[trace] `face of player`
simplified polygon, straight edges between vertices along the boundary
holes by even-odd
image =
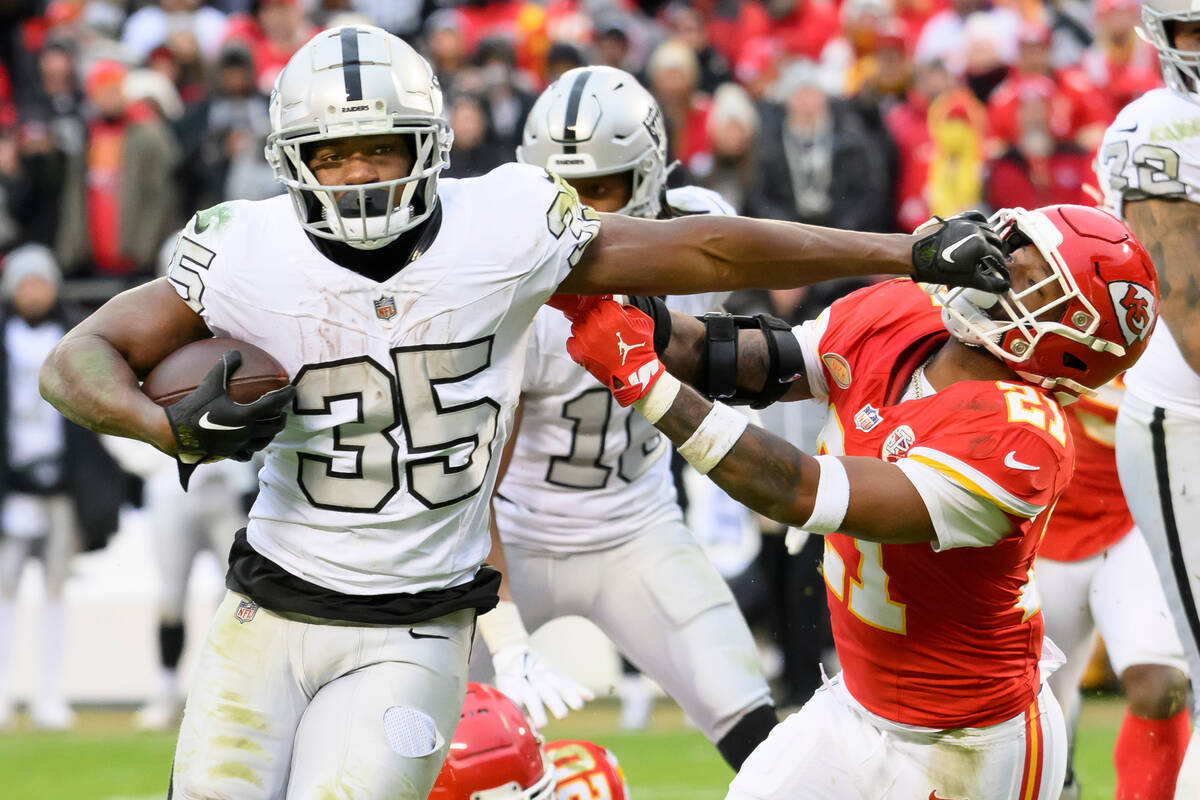
[[[398,134],[382,134],[378,135],[347,137],[321,142],[314,147],[308,161],[308,165],[321,185],[356,185],[404,178],[410,174],[414,162],[408,137]],[[396,199],[398,203],[400,193],[396,192]]]
[[[623,172],[604,176],[567,179],[567,182],[575,188],[579,195],[581,202],[603,213],[614,213],[626,206],[632,197],[632,172]]]
[[[1179,50],[1190,51],[1200,51],[1200,20],[1189,20],[1187,21],[1177,21],[1172,24],[1172,36],[1174,47]]]
[[[1013,294],[1019,295],[1031,287],[1053,275],[1053,269],[1036,247],[1030,244],[1016,249],[1008,257],[1008,266],[1010,273]],[[1026,308],[1033,309],[1042,307],[1063,295],[1063,290],[1056,280],[1044,286],[1022,299]],[[995,319],[1005,319],[1002,308],[998,304],[990,310]],[[1047,312],[1052,315],[1062,313],[1062,308],[1058,308]]]

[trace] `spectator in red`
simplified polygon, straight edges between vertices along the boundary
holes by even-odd
[[[745,40],[738,51],[734,68],[734,74],[737,82],[741,84],[756,102],[763,100],[771,87],[778,78],[781,55],[780,46],[776,40],[768,36],[761,36]]]
[[[230,19],[224,41],[239,40],[249,48],[254,58],[257,85],[261,92],[269,93],[277,76],[293,53],[316,33],[304,10],[296,0],[252,0],[249,14],[237,15]]]
[[[1097,146],[1115,111],[1097,91],[1085,72],[1075,67],[1055,69],[1052,62],[1051,29],[1044,24],[1027,24],[1022,26],[1019,38],[1018,57],[1006,81],[997,88],[988,101],[991,136],[998,142],[997,151],[1004,149],[1018,138],[1019,132],[1013,128],[1017,119],[1016,108],[1020,101],[1019,96],[1029,78],[1045,78],[1051,85],[1049,124],[1056,140],[1072,139],[1084,150],[1092,150]],[[1151,47],[1151,56],[1156,55]]]
[[[757,170],[757,141],[760,125],[759,114],[752,99],[745,89],[734,83],[727,83],[718,87],[714,94],[711,112],[708,119],[708,133],[711,144],[711,151],[706,158],[698,157],[692,160],[693,173],[702,186],[717,192],[740,213],[745,207],[747,198],[753,188]]]
[[[697,9],[706,22],[708,40],[731,63],[737,60],[744,44],[747,40],[769,35],[772,23],[764,4],[756,0],[691,0],[691,4]]]
[[[1013,107],[1014,119],[1005,123],[1005,129],[1015,131],[1015,138],[1008,142],[1009,147],[1003,154],[988,163],[985,200],[991,208],[1025,207],[1032,208],[1055,204],[1091,204],[1082,187],[1091,172],[1091,160],[1088,153],[1068,138],[1056,134],[1052,118],[1056,87],[1050,79],[1040,76],[1024,76],[1012,86],[1017,101]]]
[[[178,159],[178,146],[160,115],[146,102],[127,103],[123,86],[127,71],[119,62],[103,61],[96,63],[86,77],[85,90],[95,114],[89,126],[87,154],[87,230],[91,245],[95,276],[139,279],[152,275],[158,247],[182,222],[176,209],[178,194],[172,178]]]
[[[1145,92],[1162,85],[1161,69],[1155,49],[1137,35],[1135,29],[1140,19],[1140,0],[1097,0],[1095,11],[1094,42],[1082,55],[1080,67],[1105,100],[1109,109],[1120,109]]]
[[[772,21],[769,32],[780,41],[785,53],[814,61],[818,60],[827,42],[841,32],[837,5],[826,0],[767,0],[765,5]]]
[[[696,55],[690,46],[677,40],[669,40],[659,45],[651,55],[647,68],[647,87],[657,100],[663,112],[669,145],[668,162],[678,158],[686,168],[693,158],[708,151],[707,120],[711,104],[710,99],[699,91],[699,67]]]
[[[947,68],[938,60],[914,66],[911,86],[903,102],[886,111],[884,122],[895,144],[898,156],[895,196],[895,228],[901,231],[911,231],[930,218],[929,204],[925,189],[929,164],[933,151],[933,143],[928,124],[929,104],[955,87],[955,80]]]

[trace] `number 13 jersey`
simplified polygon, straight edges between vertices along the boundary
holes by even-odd
[[[284,431],[269,445],[246,535],[252,550],[304,581],[347,596],[438,591],[470,582],[489,550],[487,502],[520,390],[527,332],[535,313],[573,266],[599,225],[564,182],[526,165],[506,165],[479,179],[439,181],[442,226],[426,250],[384,282],[377,282],[327,260],[302,230],[287,196],[256,202],[231,202],[198,214],[182,232],[167,277],[214,334],[244,340],[265,349],[285,367],[298,391]]]
[[[1031,707],[1038,691],[1043,625],[1032,570],[1037,547],[1053,506],[1072,475],[1073,448],[1060,407],[1038,389],[1020,381],[961,381],[934,393],[930,385],[920,392],[911,391],[915,370],[948,339],[938,306],[913,282],[901,279],[858,291],[834,303],[818,320],[797,328],[813,393],[831,405],[820,439],[820,450],[836,455],[865,456],[898,464],[922,496],[938,536],[933,543],[880,544],[833,533],[826,538],[824,573],[835,641],[847,689],[871,713],[899,723],[937,729],[987,726],[1012,718]]]

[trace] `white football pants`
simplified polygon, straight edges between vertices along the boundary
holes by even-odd
[[[991,727],[938,731],[900,726],[866,711],[850,695],[839,675],[821,689],[798,711],[779,724],[751,754],[730,785],[726,800],[1005,800],[1058,800],[1065,775],[1067,751],[1066,729],[1060,707],[1045,683],[1028,711]]]
[[[170,798],[181,800],[324,800],[332,797],[359,800],[425,800],[439,772],[462,710],[475,611],[465,609],[428,622],[399,627],[316,624],[283,617],[261,608],[238,610],[246,598],[230,591],[218,609],[197,666],[176,749]]]
[[[1200,711],[1200,633],[1200,433],[1200,418],[1154,406],[1126,391],[1116,424],[1116,455],[1121,484],[1136,524],[1142,530],[1157,568],[1187,662],[1197,704],[1194,714]],[[1189,800],[1200,795],[1200,737],[1193,735],[1178,779],[1176,798]]]
[[[1168,666],[1187,673],[1187,665],[1151,555],[1141,532],[1136,527],[1102,553],[1073,563],[1037,558],[1035,571],[1041,596],[1046,635],[1059,645],[1067,656],[1067,662],[1047,679],[1068,720],[1073,719],[1079,700],[1078,686],[1094,649],[1097,630],[1103,638],[1113,669],[1119,677],[1129,666],[1147,664]]]
[[[637,538],[608,549],[582,553],[552,554],[507,544],[508,582],[525,624],[531,632],[557,616],[579,615],[595,623],[626,657],[676,701],[710,741],[717,743],[748,711],[771,702],[770,691],[760,667],[755,642],[728,587],[688,529],[681,522],[669,522],[646,529]],[[490,672],[490,663],[483,657],[473,664],[473,678]],[[485,657],[488,651],[481,645],[477,650]]]

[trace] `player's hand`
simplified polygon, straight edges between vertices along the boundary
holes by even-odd
[[[653,342],[654,324],[650,317],[630,305],[623,306],[611,300],[603,300],[590,308],[572,324],[572,336],[566,342],[568,354],[611,390],[620,406],[628,406],[645,396],[666,370],[656,355]]]
[[[283,429],[286,419],[284,409],[290,405],[295,395],[295,387],[290,385],[267,393],[252,403],[240,404],[231,399],[227,392],[228,377],[242,364],[242,356],[237,350],[225,352],[200,384],[188,395],[165,409],[177,447],[177,455],[182,463],[195,463],[212,458],[229,458],[248,462],[254,453],[263,448]]]
[[[585,701],[594,699],[593,693],[570,678],[558,672],[539,655],[526,645],[516,644],[499,649],[493,656],[496,687],[517,704],[525,707],[533,724],[541,729],[547,722],[545,707],[558,719],[564,718],[570,709],[577,710],[581,709]]]
[[[914,243],[912,250],[914,277],[919,282],[952,286],[963,286],[993,293],[1005,291],[1010,287],[1010,278],[1006,265],[1006,254],[1001,240],[981,213],[972,211],[963,213],[945,220],[941,227],[927,234]],[[932,221],[916,229],[919,235]]]
[[[612,295],[591,296],[557,293],[548,298],[547,304],[563,313],[569,320],[574,321],[586,311],[602,300],[611,299]]]

